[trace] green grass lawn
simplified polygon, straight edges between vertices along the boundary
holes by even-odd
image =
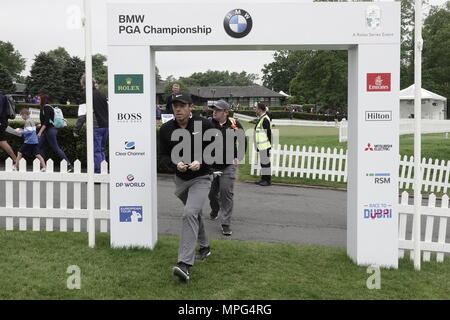
[[[212,240],[212,254],[206,261],[196,263],[191,270],[191,281],[187,284],[182,283],[171,274],[171,268],[176,261],[178,246],[178,237],[161,236],[154,251],[140,249],[122,250],[109,248],[109,234],[98,234],[96,249],[87,248],[87,233],[34,232],[6,231],[0,228],[0,266],[2,273],[0,280],[0,299],[206,299],[399,299],[450,299],[450,263],[448,258],[442,263],[431,262],[422,264],[422,272],[414,271],[413,264],[407,259],[401,260],[398,270],[381,269],[381,289],[368,290],[366,286],[368,277],[367,268],[357,266],[347,257],[345,249],[332,247],[248,242],[228,240]],[[69,265],[78,265],[81,270],[81,290],[69,290],[66,286],[68,276],[66,272]]]
[[[309,127],[287,126],[279,126],[274,128],[279,130],[280,144],[283,145],[306,146],[332,148],[347,150],[347,142],[339,143],[339,133],[337,128],[329,127]],[[436,134],[422,134],[422,157],[443,160],[447,161],[450,160],[450,139],[445,139],[443,132]],[[287,177],[282,178],[273,176],[272,181],[278,183],[298,184],[316,186],[323,186],[339,188],[346,188],[346,183],[312,179]],[[414,154],[414,135],[402,135],[400,138],[400,154],[410,156]],[[239,179],[242,181],[254,181],[259,180],[259,177],[250,175],[250,164],[246,160],[247,163],[239,165]],[[245,129],[254,128],[254,124],[241,121]]]

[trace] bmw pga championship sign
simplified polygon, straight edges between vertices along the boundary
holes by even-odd
[[[398,268],[398,186],[399,146],[399,110],[400,4],[393,2],[327,2],[305,3],[290,0],[253,2],[247,1],[219,1],[209,2],[192,0],[184,2],[160,1],[132,4],[108,4],[108,72],[110,99],[111,227],[111,246],[116,247],[135,246],[153,248],[157,240],[156,128],[155,51],[234,50],[272,50],[289,49],[348,50],[348,112],[349,134],[348,143],[347,242],[347,254],[358,265],[374,265]]]

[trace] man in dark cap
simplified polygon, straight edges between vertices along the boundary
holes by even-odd
[[[161,163],[168,165],[176,172],[175,179],[176,190],[175,194],[184,204],[182,219],[182,227],[177,265],[173,269],[173,274],[186,283],[190,279],[189,269],[194,263],[194,259],[203,260],[211,253],[202,218],[202,209],[208,198],[212,179],[210,166],[203,160],[203,151],[209,143],[203,141],[203,133],[212,127],[211,123],[206,119],[192,115],[193,104],[190,95],[185,93],[178,93],[173,96],[173,106],[174,118],[161,126],[159,134],[159,154]],[[201,245],[197,254],[195,253],[197,241]],[[179,148],[185,145],[188,140],[187,147]]]
[[[220,214],[222,233],[228,237],[233,233],[230,226],[233,209],[233,192],[236,173],[236,167],[238,163],[242,159],[245,154],[245,133],[243,127],[236,119],[229,117],[230,106],[225,100],[219,100],[214,102],[213,109],[212,123],[216,129],[220,130],[223,141],[222,146],[222,150],[218,150],[221,154],[219,162],[213,165],[215,173],[211,188],[209,195],[210,205],[212,210],[210,216],[212,220],[216,220]],[[238,155],[238,147],[242,148],[242,152]],[[236,144],[239,140],[243,145]]]

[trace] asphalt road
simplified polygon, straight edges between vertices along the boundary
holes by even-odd
[[[277,186],[263,187],[249,183],[235,182],[235,200],[232,224],[233,236],[226,237],[221,234],[220,220],[213,221],[209,220],[209,203],[205,203],[204,214],[207,232],[210,238],[229,238],[236,240],[247,240],[273,242],[289,242],[303,244],[313,244],[345,247],[346,239],[346,191],[284,186]],[[181,228],[182,202],[172,194],[174,190],[173,176],[161,174],[158,178],[158,234],[179,235]],[[55,184],[54,193],[54,205],[56,209],[59,205],[59,187]],[[5,205],[4,193],[0,191],[0,207]],[[5,218],[0,216],[0,228],[5,228]],[[29,191],[27,197],[28,206],[31,206],[32,195]],[[86,198],[82,196],[82,208],[86,208]],[[72,207],[73,199],[68,197],[68,207]],[[41,201],[45,204],[45,192],[41,193]],[[0,190],[4,190],[5,186],[4,182],[0,182]],[[55,220],[54,226],[57,231],[60,225]],[[41,230],[44,229],[44,219],[41,219]],[[14,204],[18,205],[18,197],[14,197]],[[82,230],[86,231],[86,223],[82,223]],[[31,229],[31,219],[28,219],[28,228]],[[18,228],[18,219],[15,219],[15,228]],[[68,226],[71,230],[71,223],[69,219]],[[68,190],[70,195],[71,189],[70,184]],[[19,186],[15,185],[16,191]],[[82,190],[83,195],[86,190]]]

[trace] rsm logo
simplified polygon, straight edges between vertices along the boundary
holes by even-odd
[[[391,182],[390,176],[391,177],[390,173],[367,173],[366,176],[372,178],[373,178],[373,182],[376,184],[390,184]]]

